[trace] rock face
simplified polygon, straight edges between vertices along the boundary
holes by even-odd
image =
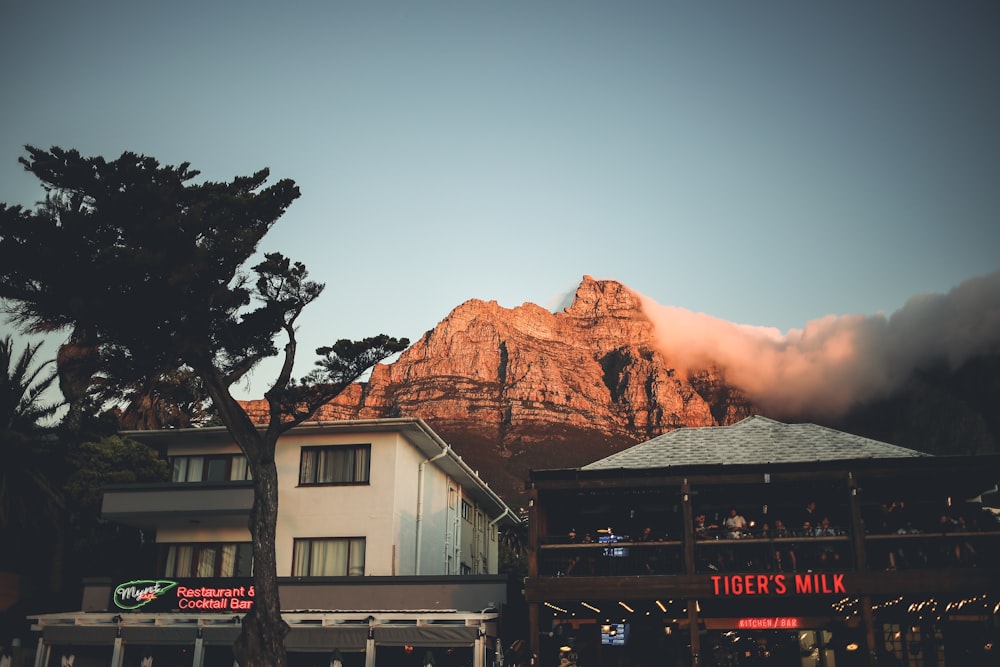
[[[356,419],[401,416],[422,418],[460,453],[508,503],[517,508],[529,469],[578,466],[677,427],[731,424],[751,414],[753,408],[737,390],[727,386],[720,372],[708,369],[684,378],[653,347],[651,322],[642,312],[639,299],[620,283],[583,278],[571,306],[556,315],[532,303],[508,310],[493,302],[470,300],[459,306],[391,364],[376,366],[366,384],[357,384],[315,414],[319,420]],[[250,404],[251,412],[264,406]]]

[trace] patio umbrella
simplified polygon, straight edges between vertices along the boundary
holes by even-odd
[[[343,667],[343,660],[342,655],[339,649],[334,648],[331,654],[330,659],[330,667]]]

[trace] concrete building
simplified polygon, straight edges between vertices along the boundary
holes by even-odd
[[[292,628],[286,642],[291,665],[329,664],[332,650],[341,651],[344,666],[420,664],[427,651],[434,651],[437,665],[486,664],[497,648],[499,612],[506,600],[507,580],[498,574],[499,530],[518,523],[517,517],[444,441],[419,418],[302,424],[280,438],[275,455],[280,484],[276,552],[283,616]],[[173,470],[171,483],[115,486],[105,490],[102,513],[107,520],[155,531],[158,559],[155,572],[139,572],[125,581],[92,581],[86,588],[80,613],[44,615],[34,620],[40,634],[35,666],[59,665],[72,654],[74,667],[97,665],[233,665],[231,645],[239,630],[239,618],[253,605],[252,562],[247,518],[254,497],[244,458],[224,427],[135,432],[127,434],[167,453]]]

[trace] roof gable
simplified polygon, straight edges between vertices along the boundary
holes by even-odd
[[[759,416],[752,416],[730,426],[683,428],[669,432],[585,466],[582,470],[619,469],[637,469],[695,465],[789,463],[853,459],[917,457],[926,455],[917,451],[812,424],[788,424]]]

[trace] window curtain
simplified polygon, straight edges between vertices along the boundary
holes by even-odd
[[[346,574],[349,555],[349,546],[347,540],[319,540],[312,543],[312,555],[310,571],[311,576],[341,576]]]
[[[172,482],[183,482],[187,481],[187,477],[188,457],[176,457],[173,459]]]
[[[199,482],[203,480],[204,457],[198,456],[188,457],[188,467],[187,476],[185,481],[192,482]]]
[[[327,482],[348,482],[355,481],[354,473],[355,469],[355,449],[350,447],[336,447],[319,451],[319,459],[320,481]]]
[[[171,545],[168,549],[164,572],[165,576],[176,577],[184,577],[191,576],[191,567],[193,555],[193,549],[191,545]]]
[[[237,455],[233,457],[231,469],[230,479],[234,481],[240,481],[250,479],[247,459],[241,455]]]
[[[364,539],[354,539],[350,541],[349,566],[349,571],[346,573],[350,576],[364,576],[366,543]]]
[[[303,449],[301,453],[300,475],[299,484],[311,484],[317,481],[315,473],[316,467],[317,450],[311,449]]]
[[[221,552],[221,559],[219,576],[226,577],[232,577],[235,573],[237,544],[227,544],[222,547]]]
[[[215,546],[202,546],[199,552],[197,572],[196,576],[201,577],[210,577],[215,576],[215,565],[217,550]]]
[[[365,538],[342,539],[336,538],[332,539],[302,540],[296,541],[293,557],[293,576],[363,576],[365,559]]]

